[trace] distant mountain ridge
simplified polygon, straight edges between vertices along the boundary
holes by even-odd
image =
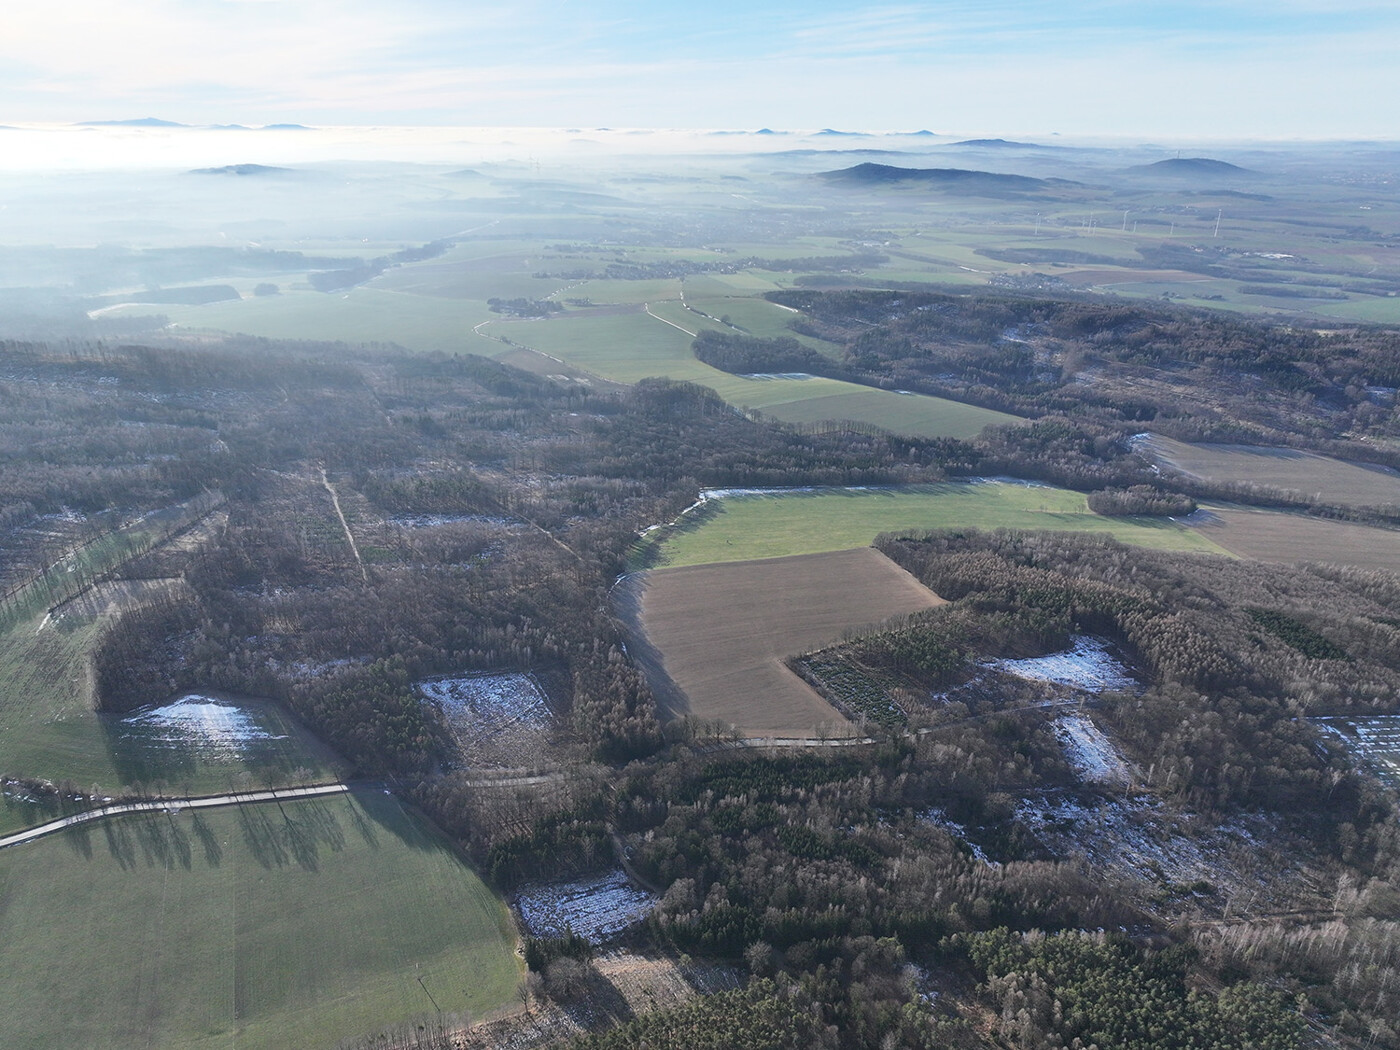
[[[250,163],[242,163],[215,167],[192,169],[187,173],[191,174],[216,175],[254,176],[289,173],[294,169]]]
[[[180,128],[191,127],[189,125],[152,117],[120,120],[104,120],[80,122],[75,126],[84,127],[157,127]]]
[[[999,138],[992,138],[988,139],[972,139],[955,142],[948,145],[955,146],[1006,149],[1028,149],[1045,150],[1060,149],[1064,147],[1049,146],[1033,143],[1016,141]]]

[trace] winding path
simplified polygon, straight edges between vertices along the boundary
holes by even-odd
[[[64,817],[0,838],[0,849],[32,841],[68,828],[125,814],[145,812],[160,812],[175,813],[185,809],[217,808],[250,803],[276,802],[348,793],[350,789],[349,785],[342,783],[329,784],[245,792],[213,796],[157,799],[116,803]]]

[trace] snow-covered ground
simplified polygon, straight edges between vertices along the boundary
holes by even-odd
[[[196,694],[189,694],[161,707],[141,710],[120,720],[123,726],[139,730],[144,741],[176,748],[190,748],[234,754],[241,753],[250,742],[285,738],[273,734],[263,727],[249,710],[231,702]]]
[[[1373,767],[1380,777],[1393,785],[1400,786],[1400,715],[1376,715],[1353,718],[1323,718],[1314,720],[1318,725],[1340,739],[1345,745]]]
[[[975,859],[990,864],[997,863],[990,860],[982,848],[968,838],[968,833],[965,826],[955,821],[940,807],[932,807],[919,814],[920,819],[943,829],[951,834],[960,841],[967,845]]]
[[[1040,657],[1017,660],[992,660],[987,666],[1022,678],[1062,685],[1095,693],[1136,688],[1140,684],[1129,670],[1112,652],[1107,641],[1089,636],[1079,636],[1069,650]]]
[[[416,687],[425,698],[439,706],[469,765],[497,767],[534,767],[542,761],[553,718],[543,694],[532,676],[517,672],[498,674],[439,678],[417,682]]]
[[[424,696],[440,705],[450,724],[456,728],[459,724],[474,731],[500,732],[512,724],[525,724],[543,728],[549,724],[551,715],[542,694],[531,677],[521,673],[432,679],[417,683],[417,687]]]
[[[495,516],[470,514],[461,515],[412,514],[397,516],[389,519],[389,523],[402,528],[430,528],[459,523],[475,523],[494,526],[507,526],[524,524],[515,519]]]
[[[651,894],[633,887],[621,869],[600,876],[568,883],[528,886],[517,893],[516,905],[529,932],[537,937],[561,937],[568,929],[596,944],[607,940],[646,916],[657,901]]]
[[[1051,722],[1051,728],[1061,742],[1068,760],[1082,781],[1118,787],[1127,787],[1131,782],[1132,777],[1130,768],[1113,743],[1082,713],[1060,715]]]
[[[1091,865],[1158,884],[1169,882],[1180,888],[1207,882],[1219,892],[1210,900],[1217,908],[1229,900],[1273,902],[1283,907],[1296,891],[1309,888],[1313,877],[1298,861],[1295,848],[1286,841],[1273,821],[1262,815],[1242,814],[1219,824],[1191,814],[1173,814],[1158,800],[1144,798],[1086,803],[1070,796],[1057,794],[1021,800],[1015,818],[1058,858],[1084,857]]]

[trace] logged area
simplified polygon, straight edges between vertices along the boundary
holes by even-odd
[[[685,705],[670,711],[671,716],[723,722],[750,736],[816,736],[824,730],[837,737],[849,731],[849,723],[783,663],[786,657],[837,641],[843,632],[937,606],[942,600],[877,551],[862,549],[727,565],[702,566],[647,573],[641,583],[640,626],[663,672],[679,691]]]

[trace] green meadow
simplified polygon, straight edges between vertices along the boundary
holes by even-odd
[[[331,1050],[341,1041],[443,1013],[481,1015],[511,1003],[521,971],[508,909],[423,821],[385,793],[369,788],[354,795],[192,812],[137,814],[0,850],[0,965],[7,976],[0,994],[0,1044],[11,1050],[101,1046],[107,1050]]]
[[[1108,518],[1090,512],[1083,494],[1055,488],[1000,482],[948,483],[892,489],[823,490],[731,496],[715,501],[716,507],[663,534],[651,563],[659,568],[738,561],[849,549],[869,545],[880,533],[927,529],[958,528],[1078,531],[1108,534],[1123,542],[1156,549],[1225,554],[1224,550],[1188,527],[1163,518]]]

